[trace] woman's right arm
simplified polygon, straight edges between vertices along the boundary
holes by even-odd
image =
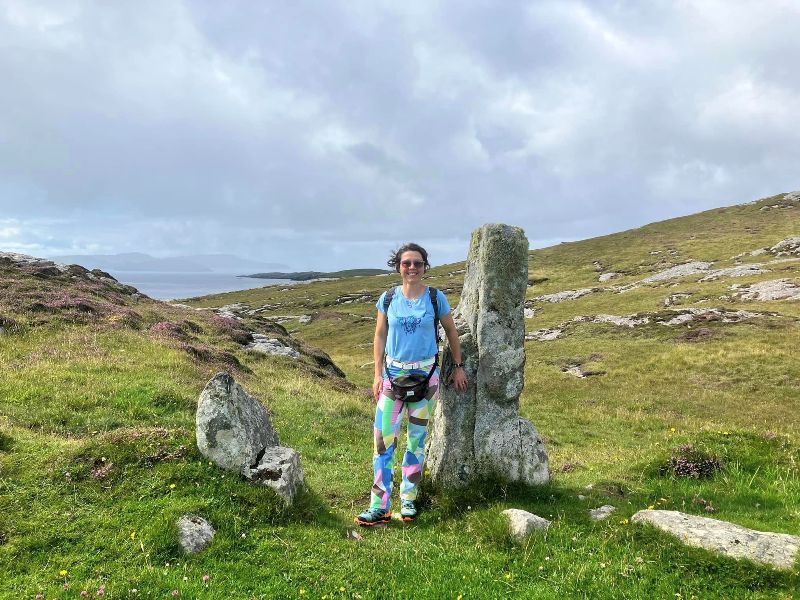
[[[374,370],[373,395],[376,401],[378,400],[383,386],[383,364],[388,331],[388,325],[387,316],[379,310],[377,313],[376,326],[373,345],[374,365]]]

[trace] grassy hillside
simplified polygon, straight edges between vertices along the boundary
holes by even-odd
[[[353,514],[366,506],[371,478],[371,344],[377,295],[399,280],[396,274],[264,288],[189,300],[193,309],[152,301],[108,280],[70,274],[39,273],[0,262],[0,569],[0,597],[79,597],[80,590],[115,597],[247,597],[380,598],[409,596],[438,598],[567,597],[618,598],[789,598],[798,591],[798,568],[789,574],[716,557],[627,522],[635,511],[652,506],[717,517],[757,529],[800,533],[800,364],[797,360],[800,301],[746,301],[733,286],[783,278],[800,285],[800,257],[749,253],[800,233],[800,204],[781,195],[754,203],[711,211],[600,238],[531,251],[527,331],[561,328],[558,339],[526,342],[526,385],[520,411],[545,435],[553,483],[533,490],[495,484],[460,497],[425,496],[425,510],[415,524],[361,532],[363,540],[348,538]],[[223,368],[268,405],[283,442],[301,453],[309,489],[294,508],[285,509],[271,490],[251,487],[203,460],[194,443],[194,404],[207,379]],[[179,552],[172,523],[185,512],[201,513],[217,527],[218,536],[206,552],[187,558]],[[642,285],[643,278],[689,260],[713,262],[710,270],[760,262],[770,272],[699,282],[709,272]],[[508,507],[523,508],[555,521],[549,532],[521,545],[507,537],[499,512]],[[690,454],[695,451],[718,459],[723,467],[709,478],[684,478],[670,470],[670,459]],[[303,351],[300,361],[245,350],[246,330],[267,333]],[[433,268],[427,280],[459,301],[463,263]],[[649,322],[632,328],[592,320],[597,315],[634,316]],[[551,303],[538,297],[581,287],[595,290],[577,299]],[[591,523],[586,509],[611,503],[617,510],[607,522]],[[244,326],[204,309],[225,306],[245,319]],[[676,326],[662,323],[692,308],[699,316]],[[726,316],[744,309],[755,315],[734,323]],[[571,367],[601,374],[578,378],[564,370]],[[347,376],[343,380],[317,348],[326,352]],[[600,274],[620,273],[602,284]]]

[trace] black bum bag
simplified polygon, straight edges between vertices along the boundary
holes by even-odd
[[[438,365],[438,354],[431,368],[427,375],[419,374],[415,374],[401,375],[393,380],[389,374],[388,367],[385,366],[386,375],[389,380],[393,399],[402,402],[414,402],[425,399],[429,389],[429,383]]]

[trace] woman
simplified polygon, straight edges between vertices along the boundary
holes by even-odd
[[[374,339],[374,355],[375,371],[373,393],[377,403],[374,424],[374,480],[369,508],[354,519],[359,525],[368,526],[389,522],[391,515],[392,478],[398,430],[407,411],[408,414],[408,440],[402,463],[401,506],[400,514],[404,521],[412,521],[417,515],[416,499],[424,465],[424,448],[427,428],[439,382],[438,366],[430,378],[428,391],[423,399],[412,401],[399,401],[394,399],[391,392],[391,381],[403,375],[416,374],[428,375],[433,367],[438,351],[434,320],[434,309],[428,288],[422,281],[422,276],[430,267],[426,250],[417,244],[409,243],[392,253],[387,265],[399,271],[403,284],[395,289],[387,312],[384,307],[386,292],[377,300],[377,322]],[[453,372],[449,382],[461,393],[467,389],[467,380],[463,367],[458,335],[445,294],[437,290],[438,317],[446,333],[454,364]]]

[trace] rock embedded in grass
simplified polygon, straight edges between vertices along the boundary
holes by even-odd
[[[800,537],[787,534],[757,531],[724,521],[667,510],[643,510],[638,512],[631,518],[632,522],[649,524],[673,536],[688,546],[703,548],[709,551],[736,559],[746,559],[780,569],[791,570],[800,552]]]
[[[212,525],[208,521],[201,517],[194,515],[183,515],[178,519],[177,523],[179,543],[183,550],[188,554],[193,554],[199,552],[208,547],[215,535],[215,531]]]
[[[521,509],[507,509],[500,513],[508,519],[509,532],[518,542],[522,542],[535,531],[540,530],[545,530],[549,528],[551,521],[529,512]]]
[[[593,521],[599,521],[607,519],[617,509],[611,505],[604,505],[598,508],[588,510],[590,517]]]

